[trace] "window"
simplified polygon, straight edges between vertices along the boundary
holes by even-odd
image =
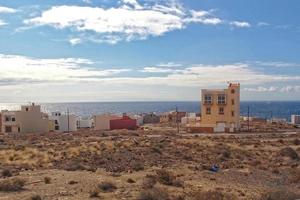
[[[236,116],[235,115],[234,111],[231,111],[231,112],[232,117]]]
[[[11,120],[10,119],[9,117],[5,117],[5,121],[7,122]]]
[[[10,126],[5,126],[5,132],[7,133],[11,133],[12,131],[12,127]]]
[[[212,96],[210,95],[205,95],[204,98],[204,104],[212,104]]]
[[[13,117],[10,119],[14,122],[15,121],[15,117]]]
[[[55,126],[55,130],[59,130],[59,126]]]
[[[29,108],[27,106],[25,110],[28,111],[29,111]]]
[[[58,122],[59,121],[55,120],[55,124],[58,124]]]
[[[209,115],[211,114],[211,109],[212,108],[208,107],[206,109],[206,114]]]
[[[231,102],[232,105],[236,104],[235,103],[234,99],[232,99]]]
[[[226,98],[224,94],[220,95],[218,95],[218,104],[221,104],[222,105],[226,103]]]
[[[222,107],[219,108],[219,113],[220,115],[224,115],[224,108]]]
[[[20,132],[21,131],[19,126],[18,128],[18,132]]]
[[[233,90],[232,88],[231,93],[234,94],[235,92],[234,88]]]

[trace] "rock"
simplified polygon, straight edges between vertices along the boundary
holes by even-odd
[[[279,155],[286,157],[288,157],[294,160],[299,160],[299,156],[295,150],[290,147],[285,147],[287,148],[284,148],[279,151]]]

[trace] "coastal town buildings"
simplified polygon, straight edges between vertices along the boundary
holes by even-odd
[[[40,105],[36,105],[33,103],[29,105],[25,105],[21,106],[21,110],[15,111],[9,111],[5,110],[1,112],[1,132],[4,133],[40,133],[47,132],[49,131],[48,116],[47,114],[41,112],[41,108]]]
[[[201,118],[199,115],[198,117],[196,113],[187,113],[186,116],[181,119],[181,124],[188,124],[195,123],[193,124],[200,123]]]
[[[57,132],[64,132],[77,131],[77,121],[78,119],[76,115],[70,114],[62,114],[59,112],[52,112],[50,118],[49,116],[49,120],[55,121],[54,122],[54,131]]]
[[[300,115],[291,115],[291,123],[294,125],[300,125]]]
[[[202,89],[201,108],[201,120],[200,124],[196,126],[192,125],[188,126],[188,132],[204,132],[208,133],[219,132],[237,132],[240,128],[240,83],[229,83],[228,88],[226,89]]]
[[[182,112],[170,111],[172,112],[167,112],[160,115],[160,123],[180,123],[182,118],[186,116],[186,112]]]
[[[146,124],[156,124],[160,122],[160,117],[157,115],[153,113],[148,113],[150,114],[144,114],[143,117],[143,123]]]
[[[136,125],[138,126],[142,126],[143,124],[143,116],[142,115],[134,114],[129,114],[128,116],[132,119],[136,119]]]

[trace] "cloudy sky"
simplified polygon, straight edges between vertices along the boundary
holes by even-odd
[[[228,81],[240,82],[242,86],[242,100],[300,100],[300,0],[179,0],[27,0],[12,1],[0,0],[0,102],[22,102],[35,101],[42,102],[99,101],[148,101],[199,100],[201,88],[225,88]]]

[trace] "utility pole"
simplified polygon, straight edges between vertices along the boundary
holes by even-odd
[[[271,111],[271,124],[273,121],[273,111]]]
[[[176,116],[177,130],[178,135],[179,133],[179,127],[178,114],[178,107],[176,105]]]
[[[67,109],[67,113],[68,121],[68,134],[69,132],[69,128],[70,130],[69,123],[69,119],[70,121],[69,116],[69,109]]]
[[[248,105],[248,112],[247,110],[248,118],[247,117],[248,124],[248,132],[250,132],[250,108]]]

